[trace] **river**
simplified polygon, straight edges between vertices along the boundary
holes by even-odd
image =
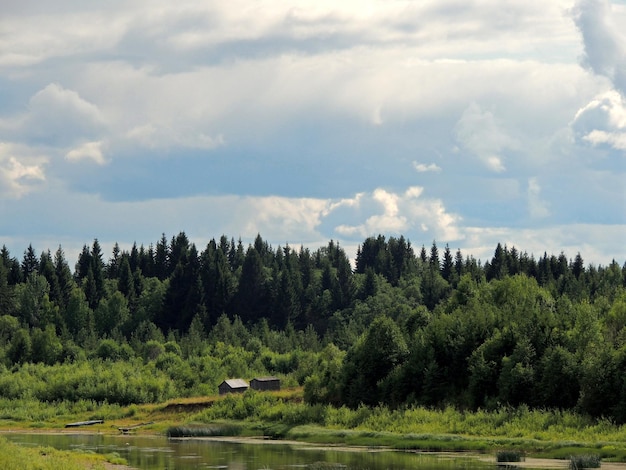
[[[119,436],[96,434],[35,434],[7,433],[3,436],[13,442],[28,446],[48,446],[60,449],[79,449],[106,454],[114,452],[125,458],[130,466],[140,469],[175,469],[179,470],[204,469],[265,470],[291,470],[302,468],[309,470],[399,470],[404,469],[427,470],[473,469],[480,470],[496,469],[496,465],[474,457],[454,455],[428,454],[375,449],[358,449],[321,447],[302,444],[229,442],[210,439],[171,439],[155,436]]]

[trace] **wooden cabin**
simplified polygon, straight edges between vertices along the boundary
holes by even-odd
[[[218,386],[219,394],[222,395],[229,393],[242,393],[246,391],[249,387],[248,383],[242,379],[226,379]]]
[[[280,390],[280,379],[276,377],[270,376],[268,377],[261,377],[252,379],[250,383],[250,387],[255,390],[264,391],[269,391]]]

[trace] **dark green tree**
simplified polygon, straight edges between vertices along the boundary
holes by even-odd
[[[362,337],[347,353],[341,372],[341,392],[342,402],[355,409],[361,403],[371,406],[376,405],[385,400],[383,382],[394,369],[405,361],[408,355],[408,349],[404,338],[396,323],[387,316],[380,316],[375,319]]]
[[[23,259],[21,267],[22,267],[22,279],[26,279],[33,273],[38,272],[39,266],[39,261],[35,251],[31,244],[29,244],[28,248],[25,250]]]
[[[54,266],[59,288],[60,295],[58,304],[61,311],[63,312],[67,307],[72,290],[75,286],[75,282],[61,246],[60,245],[55,253],[54,262]]]
[[[448,283],[453,284],[456,278],[454,275],[455,274],[453,258],[448,243],[444,250],[443,258],[441,266],[441,275]]]
[[[233,300],[233,313],[239,316],[244,323],[253,323],[263,318],[269,318],[268,308],[270,304],[271,295],[269,290],[268,279],[265,272],[261,257],[256,248],[250,246],[246,253],[237,290]]]

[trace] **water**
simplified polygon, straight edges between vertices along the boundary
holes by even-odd
[[[169,440],[163,437],[141,436],[117,436],[90,434],[63,434],[57,435],[35,434],[3,434],[7,439],[22,445],[48,446],[60,449],[83,449],[105,454],[115,452],[127,459],[129,465],[141,469],[222,469],[245,470],[394,470],[406,469],[427,470],[450,470],[454,469],[483,470],[494,470],[495,465],[470,457],[373,450],[344,450],[303,445],[277,444],[273,443],[253,444],[225,442],[199,439]]]

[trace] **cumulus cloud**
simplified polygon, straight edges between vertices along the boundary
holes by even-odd
[[[599,75],[607,77],[622,94],[626,94],[626,38],[613,21],[612,8],[610,1],[606,0],[579,0],[573,10],[575,22],[582,35],[585,53],[583,64]]]
[[[26,113],[15,115],[0,122],[0,132],[24,143],[54,146],[61,146],[70,145],[78,139],[83,139],[97,136],[103,130],[104,119],[99,109],[92,103],[84,99],[75,91],[68,89],[56,83],[50,83],[32,96],[28,104],[28,109]]]
[[[502,172],[506,170],[503,152],[507,150],[516,149],[519,143],[506,133],[492,112],[482,110],[478,104],[472,103],[463,113],[456,125],[455,130],[456,138],[461,147],[478,158],[484,166],[494,172]]]
[[[87,142],[69,151],[66,155],[66,159],[70,161],[92,160],[94,162],[99,165],[103,165],[107,163],[107,161],[102,151],[103,143],[102,141],[95,141],[93,142]]]
[[[525,213],[531,225],[582,216],[570,198],[560,203],[554,197],[584,178],[587,160],[569,166],[576,143],[623,148],[623,79],[621,35],[607,1],[578,0],[574,18],[564,14],[572,0],[531,0],[502,8],[502,0],[405,2],[304,0],[296,6],[285,0],[212,2],[154,0],[112,1],[104,5],[64,0],[57,2],[4,2],[0,23],[3,39],[0,43],[0,141],[18,142],[28,151],[7,153],[1,160],[3,193],[29,195],[0,213],[2,221],[19,220],[12,230],[22,233],[23,215],[50,204],[50,186],[63,178],[63,188],[80,188],[56,206],[87,214],[70,226],[49,218],[47,233],[71,236],[104,237],[121,242],[134,239],[153,241],[154,234],[185,229],[201,238],[222,233],[254,237],[257,232],[274,241],[316,241],[338,236],[345,245],[379,232],[446,241],[461,240],[468,250],[510,240],[527,241],[536,233],[516,231]],[[580,245],[595,232],[580,230],[576,239],[564,240],[567,224],[538,233],[530,249]],[[621,190],[619,174],[609,186],[606,177],[585,178],[587,204],[594,209]],[[427,155],[428,148],[449,149],[457,145],[459,152],[443,151],[436,161],[416,161],[407,173],[407,155]],[[447,179],[421,177],[424,187],[410,187],[417,173],[443,172]],[[541,146],[571,121],[556,149]],[[131,178],[141,173],[151,191],[138,191]],[[173,181],[172,167],[189,169],[173,185],[153,183]],[[585,44],[585,70],[578,62],[582,34]],[[119,205],[96,196],[116,192]],[[624,220],[611,209],[602,220]],[[601,95],[611,80],[616,96]],[[111,176],[116,172],[132,183],[122,185]],[[146,166],[155,158],[169,159],[166,164]],[[39,216],[30,237],[42,230]],[[47,155],[49,163],[34,158],[38,152]],[[99,166],[115,158],[120,165]],[[619,256],[623,247],[608,245]],[[477,231],[462,226],[467,219]],[[502,232],[489,226],[502,223]]]
[[[15,156],[20,149],[10,144],[0,142],[0,195],[11,198],[17,199],[22,197],[31,191],[46,179],[44,169],[45,159],[20,156],[20,160]]]
[[[596,74],[609,80],[614,88],[599,95],[578,111],[572,125],[579,138],[593,145],[605,145],[618,150],[626,150],[626,103],[624,98],[626,94],[626,37],[617,27],[614,21],[611,3],[607,0],[579,0],[573,10],[575,22],[583,38],[584,50],[583,65]]]
[[[434,163],[426,164],[413,161],[413,166],[416,171],[420,173],[429,172],[441,172],[442,169],[438,165]]]
[[[626,101],[623,96],[613,89],[598,96],[577,112],[571,126],[575,133],[576,137],[593,145],[600,145],[605,144],[619,150],[626,150]]]
[[[362,210],[371,214],[362,223],[353,225],[341,224],[335,227],[335,231],[345,237],[365,237],[381,233],[386,234],[406,234],[418,232],[421,236],[427,231],[431,237],[443,240],[460,240],[463,236],[459,227],[460,217],[447,211],[441,200],[422,198],[423,187],[410,187],[403,193],[395,193],[379,188],[369,194],[362,196],[359,201],[359,205]]]

